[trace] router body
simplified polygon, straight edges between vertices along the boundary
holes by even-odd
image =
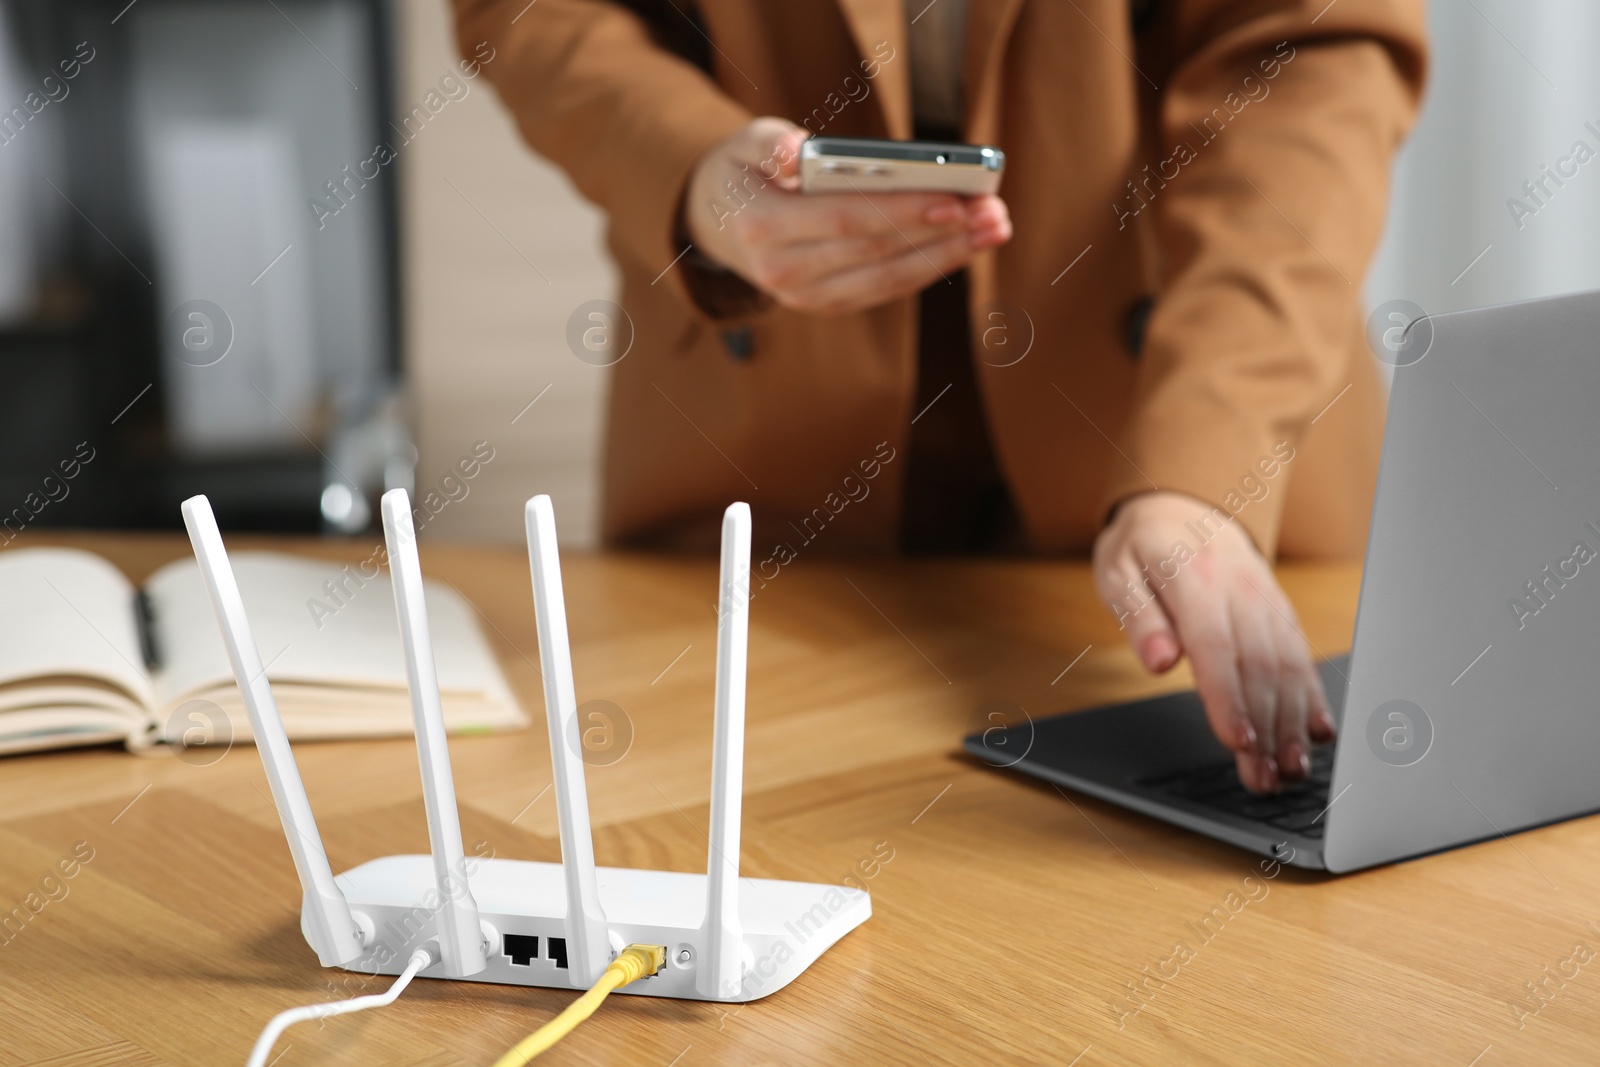
[[[738,877],[750,556],[750,514],[742,502],[727,509],[723,529],[708,864],[706,874],[595,867],[552,506],[546,495],[527,501],[526,520],[562,857],[560,864],[467,856],[463,849],[408,496],[398,488],[383,497],[383,519],[406,665],[432,853],[383,857],[333,876],[209,503],[203,495],[184,502],[183,515],[249,717],[302,887],[302,931],[323,965],[371,974],[400,974],[416,947],[436,945],[439,959],[420,976],[533,986],[587,989],[628,943],[665,945],[667,961],[660,972],[623,987],[618,992],[710,1001],[750,1002],[785,986],[872,912],[867,892],[834,885]]]
[[[869,894],[846,887],[764,879],[742,879],[738,913],[743,929],[740,978],[719,997],[702,997],[696,986],[696,969],[703,957],[702,926],[706,893],[705,874],[602,867],[596,868],[599,897],[608,925],[610,956],[632,943],[666,945],[668,962],[660,974],[621,987],[616,993],[740,1002],[758,999],[788,984],[832,945],[871,914]],[[511,985],[586,988],[568,965],[562,865],[494,858],[467,862],[468,879],[490,951],[486,968],[470,980]],[[374,948],[347,969],[372,974],[399,974],[413,948],[429,940],[433,914],[422,905],[435,888],[430,856],[404,855],[376,859],[336,876],[352,909],[375,924]],[[421,977],[442,977],[442,963],[420,973]]]

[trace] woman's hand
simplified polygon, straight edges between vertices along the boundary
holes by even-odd
[[[1239,523],[1216,516],[1209,520],[1210,540],[1201,545],[1195,531],[1202,515],[1212,515],[1213,507],[1178,492],[1152,492],[1124,500],[1095,543],[1093,558],[1098,592],[1119,618],[1134,650],[1147,669],[1162,674],[1188,654],[1213,733],[1235,753],[1240,779],[1255,792],[1277,792],[1282,782],[1309,775],[1310,740],[1330,741],[1336,728],[1294,612],[1265,561]]]
[[[781,118],[759,118],[705,155],[696,168],[687,188],[683,210],[687,235],[704,256],[730,269],[787,308],[826,314],[866,309],[915,293],[965,265],[975,253],[1009,241],[1012,231],[1005,204],[993,194],[968,198],[936,193],[840,193],[803,196],[798,191],[798,153],[806,132]]]

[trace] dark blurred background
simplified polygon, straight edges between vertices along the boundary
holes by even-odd
[[[0,8],[0,506],[11,525],[171,527],[183,498],[204,491],[226,526],[277,530],[362,529],[370,522],[370,502],[386,487],[411,484],[415,454],[396,400],[400,368],[395,167],[367,163],[379,142],[393,141],[390,5],[373,0],[112,0],[13,0]]]

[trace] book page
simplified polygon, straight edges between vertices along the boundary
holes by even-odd
[[[411,713],[393,593],[387,570],[365,575],[359,568],[271,552],[240,552],[231,560],[256,643],[288,729],[293,736],[347,736],[410,733]],[[161,663],[155,675],[157,706],[167,710],[192,697],[211,699],[233,714],[239,706],[219,627],[195,562],[185,559],[162,568],[147,583]],[[524,721],[468,603],[449,586],[430,581],[424,583],[436,668],[447,722],[452,728],[517,725]],[[248,736],[248,722],[240,719],[235,735]]]
[[[116,567],[90,552],[63,548],[21,548],[0,552],[0,690],[5,690],[7,708],[17,709],[28,705],[24,683],[34,679],[55,689],[45,702],[59,708],[63,702],[60,684],[84,680],[83,690],[101,694],[93,703],[101,707],[126,708],[129,719],[146,716],[154,701],[153,687],[147,674],[136,620],[134,587]]]

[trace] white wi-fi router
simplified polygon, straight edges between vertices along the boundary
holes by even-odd
[[[739,877],[751,526],[748,504],[736,503],[726,510],[722,538],[709,853],[706,874],[595,867],[553,511],[548,495],[531,498],[525,511],[561,846],[561,864],[464,856],[408,495],[398,488],[382,497],[382,515],[408,676],[432,854],[384,856],[334,876],[324,849],[209,502],[199,495],[182,504],[184,520],[213,605],[304,893],[300,928],[322,965],[375,974],[400,974],[414,949],[435,941],[439,960],[421,976],[528,986],[588,988],[627,943],[664,945],[667,963],[659,974],[622,987],[618,992],[724,1002],[753,1001],[785,986],[872,912],[868,892],[844,886]]]

